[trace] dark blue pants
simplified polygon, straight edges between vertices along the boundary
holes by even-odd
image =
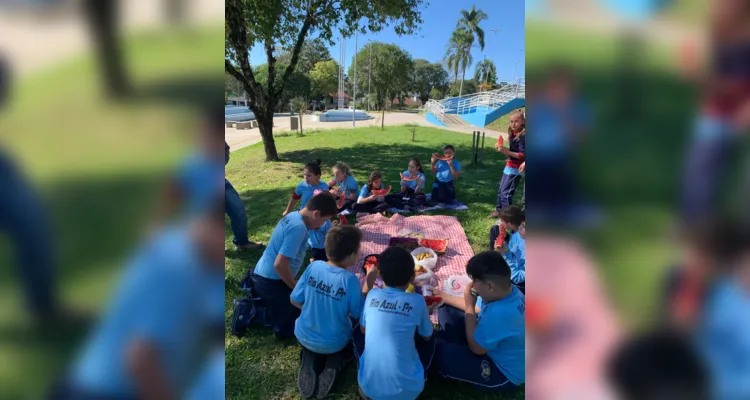
[[[431,197],[431,201],[435,203],[443,203],[450,204],[454,202],[456,198],[455,191],[454,181],[444,182],[438,181],[436,180],[433,184],[432,194]]]
[[[415,334],[415,345],[426,376],[434,357],[436,349],[436,342],[434,336],[427,340],[425,340],[417,334]],[[360,324],[355,324],[352,334],[352,339],[354,354],[358,362],[365,349],[365,334],[361,333]]]
[[[225,179],[225,211],[228,215],[230,219],[231,227],[234,236],[233,243],[238,246],[249,244],[248,236],[247,221],[247,217],[244,203],[241,199],[238,193],[234,188],[229,181]]]
[[[261,306],[266,308],[268,320],[272,326],[273,332],[276,336],[282,339],[288,338],[294,336],[294,328],[295,322],[301,313],[300,309],[291,304],[290,297],[292,290],[282,280],[269,279],[252,273],[251,278],[255,294],[261,299]]]
[[[20,276],[28,306],[31,312],[40,315],[54,311],[56,298],[55,289],[53,245],[55,241],[49,225],[49,218],[39,196],[27,182],[6,154],[0,149],[0,230],[8,235],[13,253],[13,263]]]
[[[413,190],[407,189],[407,193],[399,193],[393,194],[386,196],[385,201],[392,207],[399,209],[404,209],[406,205],[411,208],[416,209],[422,206],[426,201],[426,195],[422,193],[416,195]]]
[[[513,175],[503,174],[502,178],[499,185],[498,191],[498,195],[496,203],[496,209],[498,212],[503,209],[513,204],[513,196],[516,190],[516,188],[521,178],[521,175]]]
[[[568,213],[571,206],[577,201],[580,196],[576,177],[570,164],[565,155],[554,157],[543,157],[534,160],[533,169],[526,171],[526,178],[531,178],[532,182],[536,182],[529,189],[529,198],[525,200],[529,205],[531,211],[543,209],[551,213]],[[524,185],[524,197],[526,190],[526,185]],[[530,177],[533,175],[538,178]]]
[[[352,209],[358,212],[373,214],[374,213],[378,213],[386,211],[390,206],[384,201],[373,200],[369,202],[361,204],[357,203],[353,204]]]
[[[734,141],[728,124],[722,120],[704,117],[697,121],[693,138],[685,162],[682,180],[682,202],[681,206],[684,222],[691,222],[699,218],[703,219],[711,217],[712,210],[716,209],[721,179],[730,163],[730,155]]]
[[[465,331],[465,316],[463,311],[449,306],[443,306],[438,311],[440,331],[436,333],[437,346],[436,355],[436,368],[443,377],[470,383],[479,391],[492,392],[506,392],[516,390],[518,387],[507,379],[487,355],[477,356],[469,349]]]
[[[75,385],[71,385],[68,381],[64,381],[53,388],[51,392],[47,397],[48,400],[135,400],[135,398],[131,397],[105,395],[94,393],[79,389]]]

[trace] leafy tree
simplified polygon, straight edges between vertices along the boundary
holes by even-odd
[[[497,77],[497,73],[496,68],[494,64],[491,60],[485,59],[478,63],[476,67],[474,81],[479,83],[488,89],[492,89],[496,85]]]
[[[329,93],[337,91],[338,87],[338,82],[339,64],[333,60],[329,60],[327,61],[322,61],[315,64],[314,68],[309,72],[309,76],[311,85],[311,94],[313,98],[318,99],[325,96]]]
[[[472,94],[477,92],[477,86],[473,79],[469,79],[461,82],[453,82],[449,89],[449,94],[451,97],[460,96],[461,94],[465,95]]]
[[[430,99],[432,89],[444,90],[448,85],[448,74],[442,66],[438,63],[432,63],[423,59],[414,60],[413,72],[411,78],[411,90],[418,95],[423,105]]]
[[[311,32],[316,32],[321,39],[332,45],[336,29],[345,36],[350,37],[356,30],[364,35],[368,31],[377,32],[390,24],[398,35],[411,34],[422,21],[419,9],[425,0],[408,0],[397,2],[390,1],[373,3],[367,0],[272,0],[261,2],[254,0],[225,0],[225,70],[234,76],[242,83],[249,98],[249,107],[255,114],[263,140],[267,161],[279,160],[273,136],[273,112],[280,103],[283,90],[290,85],[292,76],[299,60],[304,41]],[[260,43],[265,50],[268,67],[268,79],[265,85],[260,85],[250,64],[249,50]],[[275,45],[291,49],[291,58],[286,68],[279,68],[274,53]]]
[[[289,76],[289,84],[281,94],[279,103],[274,110],[276,112],[288,110],[288,107],[291,99],[298,96],[309,97],[311,85],[309,79],[305,74],[295,71]],[[255,76],[258,83],[263,87],[267,87],[269,72],[268,64],[263,64],[255,68]],[[282,64],[278,64],[282,67],[286,67]]]
[[[326,42],[321,38],[317,38],[305,40],[305,41],[300,51],[296,70],[304,73],[308,73],[320,62],[332,60],[332,58]],[[277,58],[277,63],[282,64],[289,65],[291,61],[293,48],[286,48]]]
[[[429,97],[431,99],[442,99],[444,96],[443,92],[438,89],[439,88],[433,87],[430,92]]]

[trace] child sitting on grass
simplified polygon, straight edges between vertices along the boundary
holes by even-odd
[[[409,162],[407,170],[402,173],[401,186],[401,192],[386,196],[386,202],[396,209],[403,209],[407,211],[418,211],[421,206],[426,202],[426,196],[424,193],[425,184],[426,180],[421,162],[416,158],[412,158]],[[410,179],[405,181],[404,177]]]
[[[279,338],[284,339],[292,336],[294,332],[294,321],[300,316],[300,310],[289,303],[289,297],[298,282],[294,279],[302,265],[307,249],[308,230],[317,229],[336,214],[336,203],[332,195],[328,193],[321,193],[310,198],[305,207],[299,211],[292,212],[283,217],[275,227],[268,245],[263,253],[254,270],[242,286],[252,286],[254,291],[268,311],[269,322],[272,326],[274,334]]]
[[[369,271],[365,291],[369,291],[360,321],[360,327],[353,330],[354,350],[359,362],[358,379],[361,398],[384,399],[416,399],[424,389],[425,378],[434,352],[433,327],[429,317],[432,309],[428,308],[423,297],[418,294],[405,292],[415,277],[413,256],[406,249],[397,247],[390,247],[381,254],[378,260],[378,271],[373,268]],[[386,285],[385,289],[373,288],[374,278],[378,273]]]
[[[350,167],[345,163],[337,163],[333,169],[334,179],[328,183],[331,193],[338,199],[341,195],[345,198],[343,206],[338,209],[339,212],[350,208],[357,202],[359,186],[356,179],[351,174]]]
[[[490,248],[501,253],[511,269],[511,280],[524,293],[525,287],[525,212],[518,206],[510,206],[501,210],[499,214],[501,223],[493,226],[490,232]],[[498,247],[496,242],[502,230],[502,225],[511,232],[509,239]]]
[[[467,274],[472,280],[465,290],[463,299],[435,289],[434,294],[443,297],[446,305],[438,310],[440,329],[437,335],[436,361],[438,370],[443,377],[471,383],[478,390],[493,392],[514,391],[525,381],[525,298],[518,288],[511,284],[509,267],[501,255],[493,251],[486,251],[471,258],[466,267]]]
[[[431,170],[436,173],[436,178],[432,190],[431,201],[437,203],[443,203],[450,204],[456,201],[454,180],[460,177],[461,165],[458,161],[454,159],[455,153],[455,148],[451,145],[447,145],[443,147],[444,156],[450,159],[447,161],[440,160],[433,155],[431,159]]]
[[[382,174],[378,171],[373,171],[370,175],[367,183],[362,187],[356,204],[354,204],[351,208],[359,213],[366,213],[370,214],[375,213],[384,213],[390,206],[385,201],[384,196],[378,196],[373,193],[374,190],[381,190],[385,187],[382,181]]]
[[[317,393],[317,398],[326,398],[346,361],[351,358],[350,344],[352,328],[350,317],[358,320],[364,303],[358,278],[346,269],[356,263],[360,256],[361,230],[353,226],[338,226],[331,229],[325,240],[325,248],[329,262],[315,261],[307,267],[290,296],[292,304],[302,310],[295,324],[295,335],[302,346],[298,385],[302,398],[309,398]]]

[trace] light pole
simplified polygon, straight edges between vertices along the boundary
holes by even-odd
[[[371,40],[368,40],[369,50],[368,74],[368,112],[370,111],[371,87],[371,81],[372,59],[372,49]]]
[[[355,32],[355,43],[354,66],[354,75],[353,80],[354,78],[353,101],[354,104],[353,109],[353,116],[352,121],[353,127],[356,127],[355,117],[356,115],[356,95],[357,83],[356,78],[357,60],[358,32]]]

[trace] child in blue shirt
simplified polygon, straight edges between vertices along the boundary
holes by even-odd
[[[334,180],[328,183],[331,193],[339,200],[342,195],[345,199],[343,205],[337,209],[340,212],[346,209],[350,209],[357,201],[359,190],[359,186],[356,179],[351,174],[350,167],[345,163],[338,163],[333,167]]]
[[[291,303],[302,310],[295,324],[295,335],[302,346],[298,385],[302,398],[309,398],[316,394],[318,398],[326,398],[344,365],[346,360],[351,357],[350,346],[352,327],[351,319],[359,319],[363,304],[363,300],[359,279],[347,269],[359,260],[362,232],[356,227],[347,225],[332,228],[325,240],[325,249],[328,255],[329,262],[315,261],[308,266],[291,294]]]
[[[459,178],[461,169],[461,165],[458,161],[454,159],[455,153],[455,148],[451,145],[447,145],[443,147],[444,156],[451,159],[447,161],[439,160],[433,155],[431,159],[431,170],[436,173],[436,178],[432,188],[432,192],[431,201],[437,203],[445,203],[450,204],[454,202],[456,197],[455,192],[454,180]]]
[[[300,210],[304,209],[306,204],[314,195],[316,190],[321,191],[328,191],[329,189],[327,183],[321,181],[321,160],[317,159],[312,162],[305,165],[304,170],[304,181],[299,183],[292,194],[292,196],[283,214],[285,216],[292,211],[297,201],[300,201]]]
[[[510,230],[510,234],[507,241],[498,247],[496,241],[500,233],[501,228],[499,224],[492,226],[490,233],[490,249],[501,253],[511,269],[511,280],[523,293],[525,290],[525,212],[518,206],[513,205],[502,209],[499,214],[501,222],[504,222],[504,226]]]
[[[333,225],[330,220],[324,223],[320,228],[309,230],[309,237],[308,241],[311,252],[311,257],[310,262],[317,261],[328,261],[327,255],[324,247],[327,233],[329,232]]]
[[[421,162],[416,158],[412,158],[408,165],[408,169],[402,173],[401,186],[401,192],[386,196],[385,200],[390,206],[399,209],[403,209],[407,211],[418,211],[421,206],[426,202],[426,196],[424,193],[425,184],[426,180]],[[407,180],[403,178],[418,178],[415,180]]]
[[[356,203],[351,208],[359,213],[366,213],[370,214],[375,213],[383,213],[390,207],[385,200],[385,196],[378,196],[373,193],[373,190],[380,190],[384,188],[382,180],[382,174],[378,171],[373,171],[370,175],[367,184],[363,185]]]
[[[282,218],[275,228],[268,244],[254,270],[243,285],[252,285],[252,289],[268,311],[269,322],[275,335],[281,339],[293,336],[294,322],[299,316],[299,310],[289,302],[289,297],[297,284],[295,278],[302,265],[307,248],[308,231],[320,228],[325,222],[330,220],[336,212],[336,203],[332,195],[328,193],[321,193],[312,197],[301,211],[289,213]]]
[[[425,378],[434,353],[433,327],[429,317],[432,309],[428,308],[423,297],[418,294],[405,292],[415,277],[413,256],[406,249],[398,247],[389,247],[378,258],[378,271],[368,271],[367,288],[369,289],[360,321],[360,327],[353,330],[354,355],[359,359],[358,379],[361,397],[383,400],[415,400],[424,388]],[[383,289],[372,289],[373,280],[369,278],[379,274],[387,287]]]
[[[518,288],[512,285],[510,268],[498,252],[486,251],[471,258],[466,267],[467,275],[473,280],[466,288],[463,298],[446,294],[436,289],[434,294],[443,297],[446,305],[438,310],[438,317],[441,330],[438,335],[437,368],[441,375],[445,377],[471,383],[479,390],[493,392],[515,391],[525,380],[525,298]]]

